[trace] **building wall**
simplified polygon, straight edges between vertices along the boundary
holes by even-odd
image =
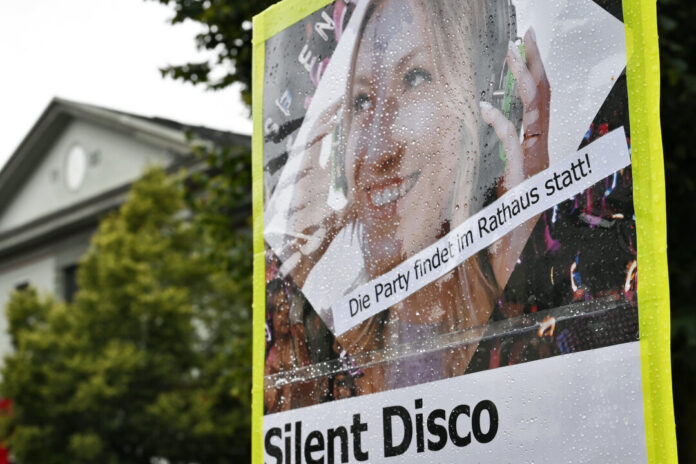
[[[88,250],[90,239],[96,227],[87,227],[79,232],[57,239],[17,256],[0,261],[0,307],[2,311],[0,315],[0,365],[2,365],[2,360],[11,350],[7,319],[4,311],[13,291],[20,285],[27,284],[37,289],[39,293],[45,296],[50,295],[61,300],[65,294],[65,287],[64,272],[66,268],[76,265]]]
[[[125,133],[84,120],[73,120],[51,148],[33,174],[19,191],[10,205],[0,218],[0,232],[25,224],[42,216],[65,208],[135,180],[149,164],[168,165],[173,157],[163,149],[136,135]],[[72,147],[78,145],[83,147],[86,157],[85,175],[79,188],[71,190],[66,183],[68,156]]]
[[[55,256],[45,253],[0,267],[0,307],[5,308],[13,291],[21,284],[29,284],[38,289],[41,293],[54,294],[56,275]],[[0,317],[0,362],[4,361],[4,356],[10,352],[11,348],[7,318],[3,310],[2,317]]]
[[[7,198],[7,206],[0,214],[0,231],[3,247],[0,251],[0,367],[4,362],[4,357],[12,351],[5,309],[13,291],[20,285],[28,284],[36,288],[43,295],[63,300],[68,290],[76,287],[67,284],[68,275],[74,276],[77,263],[87,251],[100,214],[118,205],[123,199],[124,188],[137,179],[148,165],[168,166],[181,159],[166,147],[183,154],[187,150],[183,133],[177,135],[170,125],[158,125],[154,123],[134,124],[132,117],[123,115],[127,121],[119,121],[121,114],[112,114],[110,118],[93,120],[89,113],[82,116],[74,116],[63,129],[65,118],[60,120],[61,134],[34,147],[42,152],[29,152],[32,159],[41,159],[31,167],[31,175],[17,188],[13,187]],[[84,153],[83,175],[77,185],[68,181],[70,150],[79,145]]]

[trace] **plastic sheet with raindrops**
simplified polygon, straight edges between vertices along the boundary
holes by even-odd
[[[626,47],[621,1],[543,0],[336,0],[265,40],[262,113],[263,161],[263,235],[265,246],[265,353],[263,395],[264,463],[398,462],[550,462],[647,462],[642,406],[637,297],[637,252],[626,75]]]

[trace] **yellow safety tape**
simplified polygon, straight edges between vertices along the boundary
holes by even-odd
[[[263,232],[263,93],[265,58],[265,41],[286,28],[332,2],[334,0],[285,0],[271,7],[253,18],[252,112],[253,120],[252,163],[252,204],[253,226],[253,361],[252,388],[252,464],[263,464],[263,379],[265,355],[265,256]]]
[[[638,273],[638,296],[644,412],[648,460],[650,464],[677,462],[677,453],[671,379],[670,344],[670,320],[666,244],[666,219],[664,173],[659,112],[660,88],[660,69],[655,0],[624,0],[623,9],[626,28],[627,54],[627,75],[635,204],[637,231]]]

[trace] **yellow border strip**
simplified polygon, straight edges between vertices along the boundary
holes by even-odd
[[[265,256],[263,232],[263,94],[265,59],[265,41],[279,32],[334,1],[332,0],[286,0],[271,7],[253,18],[252,106],[253,122],[252,157],[252,204],[253,226],[253,348],[252,401],[252,428],[251,432],[252,464],[263,464],[263,380],[265,356]]]
[[[666,219],[664,173],[659,112],[660,78],[656,9],[655,0],[624,0],[623,9],[626,28],[627,56],[627,74],[634,183],[634,198],[637,224],[638,276],[638,296],[644,412],[648,460],[649,464],[664,463],[677,463],[677,453],[671,379],[670,344],[670,321],[666,242]]]
[[[336,0],[284,0],[270,7],[258,15],[254,17],[253,39],[254,43],[265,41],[295,23],[303,19],[323,7],[331,3]]]
[[[263,236],[263,129],[262,110],[264,75],[264,62],[265,44],[263,40],[253,44],[252,75],[252,103],[253,125],[252,150],[252,204],[253,226],[253,340],[252,405],[252,428],[251,433],[252,463],[259,464],[263,463],[263,440],[262,436],[263,406],[263,382],[265,350],[265,254]],[[256,31],[257,22],[256,17],[253,24]]]

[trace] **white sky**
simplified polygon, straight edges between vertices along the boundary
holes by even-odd
[[[247,111],[235,89],[213,92],[161,77],[158,69],[163,66],[200,60],[205,56],[196,50],[194,37],[201,27],[193,23],[173,26],[166,21],[174,15],[171,10],[155,1],[135,0],[23,0],[0,3],[0,167],[5,163],[54,96],[148,116],[160,116],[182,122],[249,134],[252,130]]]

